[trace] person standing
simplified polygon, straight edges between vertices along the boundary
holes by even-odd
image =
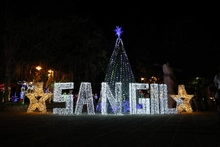
[[[218,115],[218,124],[220,124],[220,73],[219,73],[215,75],[214,79],[214,83],[218,90],[217,91],[215,95],[215,99],[217,107]],[[219,69],[220,71],[220,66]]]
[[[96,92],[93,96],[94,106],[95,111],[96,111],[96,107],[98,103],[99,99],[98,95],[97,94]]]
[[[23,105],[25,102],[25,93],[26,95],[25,87],[23,86],[21,87],[20,96],[20,101]]]

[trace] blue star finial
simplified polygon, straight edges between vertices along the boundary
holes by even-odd
[[[123,31],[120,29],[123,27],[116,26],[116,29],[113,31],[115,31],[117,36],[118,36],[119,39]]]

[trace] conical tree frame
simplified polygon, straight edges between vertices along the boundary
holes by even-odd
[[[114,94],[115,87],[115,83],[117,82],[121,82],[122,84],[122,90],[123,98],[124,100],[128,98],[129,96],[129,83],[135,83],[135,79],[133,74],[132,69],[130,65],[129,60],[124,47],[122,39],[119,36],[116,41],[114,50],[112,54],[109,62],[108,67],[104,81],[107,82],[113,94]]]

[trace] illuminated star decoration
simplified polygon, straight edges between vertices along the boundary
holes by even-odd
[[[186,93],[185,86],[183,85],[178,85],[178,95],[169,95],[176,101],[177,105],[176,106],[179,113],[184,111],[185,110],[187,112],[191,112],[193,111],[191,106],[190,103],[191,98],[195,95],[189,95]]]
[[[37,82],[39,83],[34,83],[34,88],[33,90],[35,91],[26,94],[27,98],[29,98],[30,102],[28,107],[27,112],[32,112],[36,109],[38,108],[38,110],[42,113],[46,113],[47,111],[46,105],[45,101],[52,96],[52,93],[44,93],[43,88],[43,83],[41,82]]]
[[[116,29],[113,31],[115,31],[117,36],[118,36],[119,39],[123,31],[120,29],[123,27],[116,26]]]

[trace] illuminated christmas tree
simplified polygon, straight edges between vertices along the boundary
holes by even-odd
[[[115,30],[117,37],[114,50],[112,54],[109,62],[108,67],[105,78],[105,82],[108,82],[108,84],[113,94],[114,94],[115,87],[115,83],[117,82],[121,82],[122,84],[122,88],[123,100],[127,99],[129,95],[129,83],[135,83],[135,79],[129,62],[125,49],[123,43],[122,39],[120,37],[123,31],[120,29],[122,28],[117,26]]]

